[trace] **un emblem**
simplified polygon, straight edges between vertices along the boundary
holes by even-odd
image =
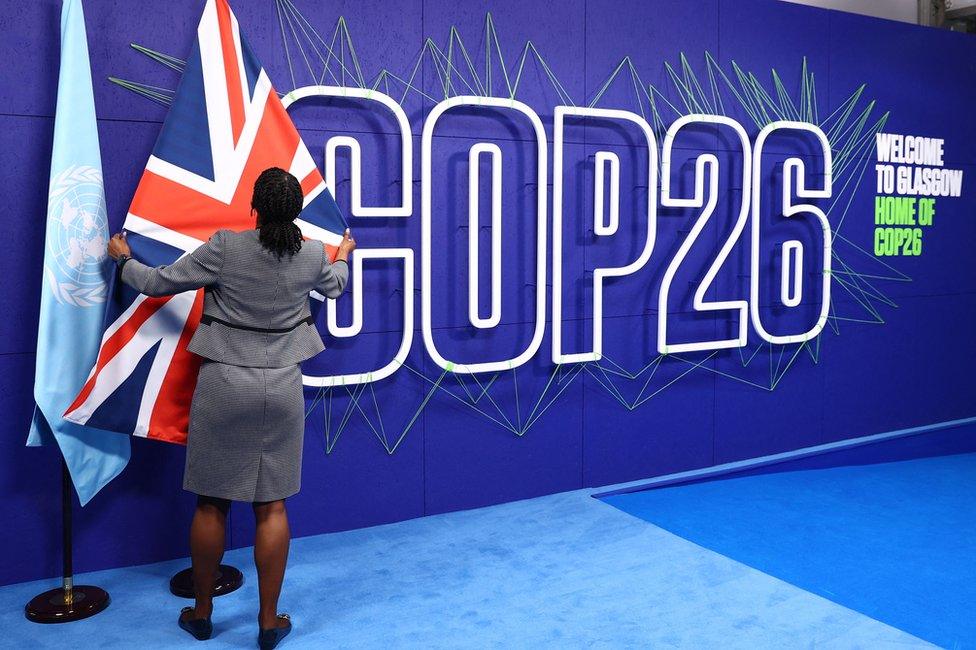
[[[45,273],[53,294],[59,302],[80,307],[89,307],[103,303],[107,296],[105,269],[106,249],[108,233],[101,171],[91,166],[69,166],[52,180],[49,191],[47,229],[46,237],[48,253],[45,257]]]

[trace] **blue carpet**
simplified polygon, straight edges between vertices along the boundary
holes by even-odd
[[[303,648],[650,648],[847,648],[931,647],[919,639],[680,538],[590,497],[591,491],[577,491],[476,510],[439,515],[378,527],[294,540],[280,608],[292,614],[296,629],[280,646],[284,650]],[[38,626],[23,619],[23,605],[36,593],[52,586],[51,580],[0,587],[0,646],[15,648],[255,648],[257,594],[249,548],[228,553],[227,560],[245,570],[245,587],[216,601],[214,639],[200,646],[174,624],[182,601],[167,593],[168,576],[186,564],[182,561],[92,573],[77,579],[107,588],[114,600],[108,610],[88,620],[60,626]]]
[[[607,502],[628,513],[659,526],[693,542],[890,625],[947,648],[976,648],[976,454],[963,454],[865,466],[842,467],[720,480],[606,497]]]

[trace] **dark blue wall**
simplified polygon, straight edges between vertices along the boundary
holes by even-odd
[[[445,0],[294,2],[328,42],[340,16],[344,16],[368,81],[385,68],[407,79],[428,37],[446,53],[453,24],[479,70],[484,66],[486,13],[490,11],[507,63],[513,71],[527,41],[532,41],[575,104],[589,103],[626,55],[644,83],[661,88],[658,104],[666,126],[684,107],[664,63],[679,67],[682,51],[699,80],[707,80],[707,51],[733,80],[733,60],[773,94],[772,68],[795,99],[799,97],[804,59],[815,80],[817,113],[823,119],[866,83],[857,112],[876,99],[871,123],[890,110],[886,131],[946,138],[947,166],[966,169],[963,198],[938,200],[937,226],[926,234],[924,256],[891,260],[894,272],[849,247],[838,251],[860,273],[911,277],[912,282],[871,281],[892,304],[871,298],[877,319],[834,284],[836,316],[811,354],[803,349],[771,391],[769,369],[789,365],[794,351],[762,349],[753,331],[745,362],[738,351],[666,359],[643,390],[649,371],[630,381],[590,367],[574,375],[571,367],[545,395],[559,398],[519,437],[441,391],[432,396],[393,454],[388,452],[439,376],[416,331],[409,367],[362,394],[365,414],[378,404],[389,445],[384,446],[356,409],[337,439],[335,428],[350,400],[344,391],[334,391],[332,429],[327,437],[322,401],[311,412],[306,439],[303,491],[288,504],[296,536],[333,531],[706,466],[890,430],[974,415],[972,369],[976,363],[976,273],[970,248],[976,234],[970,176],[975,168],[976,38],[766,0],[451,2]],[[22,447],[29,421],[50,149],[57,78],[59,1],[0,2],[0,59],[9,62],[0,74],[0,160],[6,196],[0,254],[2,329],[0,333],[0,517],[9,531],[0,542],[0,584],[57,574],[59,561],[57,452]],[[506,224],[529,223],[537,189],[529,180],[535,161],[525,125],[496,116],[454,116],[438,128],[434,146],[436,339],[440,348],[470,361],[518,349],[529,340],[534,294],[532,229],[507,227],[502,325],[493,333],[476,335],[465,324],[466,148],[479,137],[494,137],[504,151]],[[166,110],[107,81],[109,75],[174,89],[179,76],[129,49],[131,41],[180,57],[188,51],[203,2],[87,1],[86,9],[109,213],[113,226],[120,224]],[[187,555],[186,531],[193,500],[180,489],[183,449],[135,439],[130,467],[77,516],[76,569],[126,565]],[[624,162],[621,212],[630,240],[597,243],[584,228],[568,229],[565,259],[568,346],[589,342],[592,268],[632,259],[642,232],[630,215],[645,197],[634,134],[589,122],[571,133],[567,153],[584,158],[598,149],[618,151]],[[655,256],[641,274],[607,284],[605,350],[608,358],[635,373],[655,358],[657,289],[668,259],[687,232],[689,213],[662,210]],[[388,125],[355,109],[322,104],[292,111],[308,146],[321,161],[324,139],[342,127],[358,132],[366,161],[364,199],[387,205],[398,195],[398,153]],[[395,348],[399,335],[399,267],[393,263],[368,271],[365,333],[353,340],[335,342],[315,367],[346,371],[362,368]],[[493,402],[513,421],[524,420],[551,377],[549,326],[540,354],[516,373],[501,373],[477,407],[498,418]],[[279,91],[294,88],[272,0],[232,1],[243,30]],[[700,278],[729,215],[718,214],[675,285],[675,332],[721,335],[729,326],[726,317],[703,318],[687,313],[694,279]],[[873,229],[873,146],[859,154],[868,171],[842,193],[850,202],[842,234],[870,252]],[[408,220],[351,219],[362,247],[420,246],[419,206]],[[540,114],[551,143],[553,107],[563,102],[534,58],[529,57],[516,95]],[[433,100],[444,98],[429,55],[414,80],[430,97],[409,93],[404,105],[415,137],[415,178],[419,178],[419,134]],[[567,170],[567,213],[590,214],[591,171],[582,163]],[[718,281],[724,296],[745,297],[745,247],[738,247]],[[629,73],[610,86],[596,105],[640,112]],[[250,513],[235,506],[231,543],[250,544]],[[707,141],[683,143],[685,160],[704,149],[729,150],[726,138],[706,133]],[[725,88],[723,106],[755,136],[758,129]],[[598,380],[614,382],[625,401],[655,394],[635,409],[624,408]],[[337,201],[348,207],[348,162],[340,162]],[[309,84],[310,75],[292,51],[297,85]],[[492,92],[506,95],[497,60],[493,63]],[[726,182],[724,205],[733,204],[742,189]],[[458,381],[449,375],[442,386],[464,396]],[[680,186],[687,191],[687,161]]]

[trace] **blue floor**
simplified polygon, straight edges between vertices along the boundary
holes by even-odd
[[[295,540],[281,606],[292,614],[296,629],[280,648],[582,648],[887,648],[932,647],[918,638],[697,545],[594,499],[588,489],[481,509],[417,519],[391,525]],[[214,648],[255,647],[256,581],[248,549],[228,553],[228,560],[245,570],[245,587],[216,601],[214,639],[205,645],[193,641],[174,625],[182,601],[167,593],[168,576],[185,565],[184,560],[78,576],[78,581],[100,585],[112,593],[112,607],[92,619],[66,625],[40,626],[26,622],[21,610],[32,595],[53,585],[48,581],[0,587],[0,646],[15,648]]]
[[[872,465],[841,467],[720,480],[606,497],[606,502],[695,543],[916,636],[947,648],[976,648],[976,454],[963,454]]]

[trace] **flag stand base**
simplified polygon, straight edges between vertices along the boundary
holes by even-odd
[[[220,564],[213,592],[214,598],[233,592],[242,586],[244,579],[240,570],[230,565]],[[194,593],[192,579],[192,568],[187,568],[174,575],[170,581],[170,590],[174,595],[184,598],[194,598]]]
[[[105,590],[94,586],[83,585],[79,586],[55,588],[35,596],[25,607],[25,615],[28,620],[38,623],[47,624],[69,622],[83,619],[94,615],[104,610],[110,603],[110,596]]]
[[[73,584],[72,552],[72,512],[71,479],[67,465],[62,455],[61,465],[62,483],[62,586],[36,595],[24,608],[26,618],[30,621],[45,624],[72,622],[92,616],[104,610],[110,603],[109,593],[96,586]]]

